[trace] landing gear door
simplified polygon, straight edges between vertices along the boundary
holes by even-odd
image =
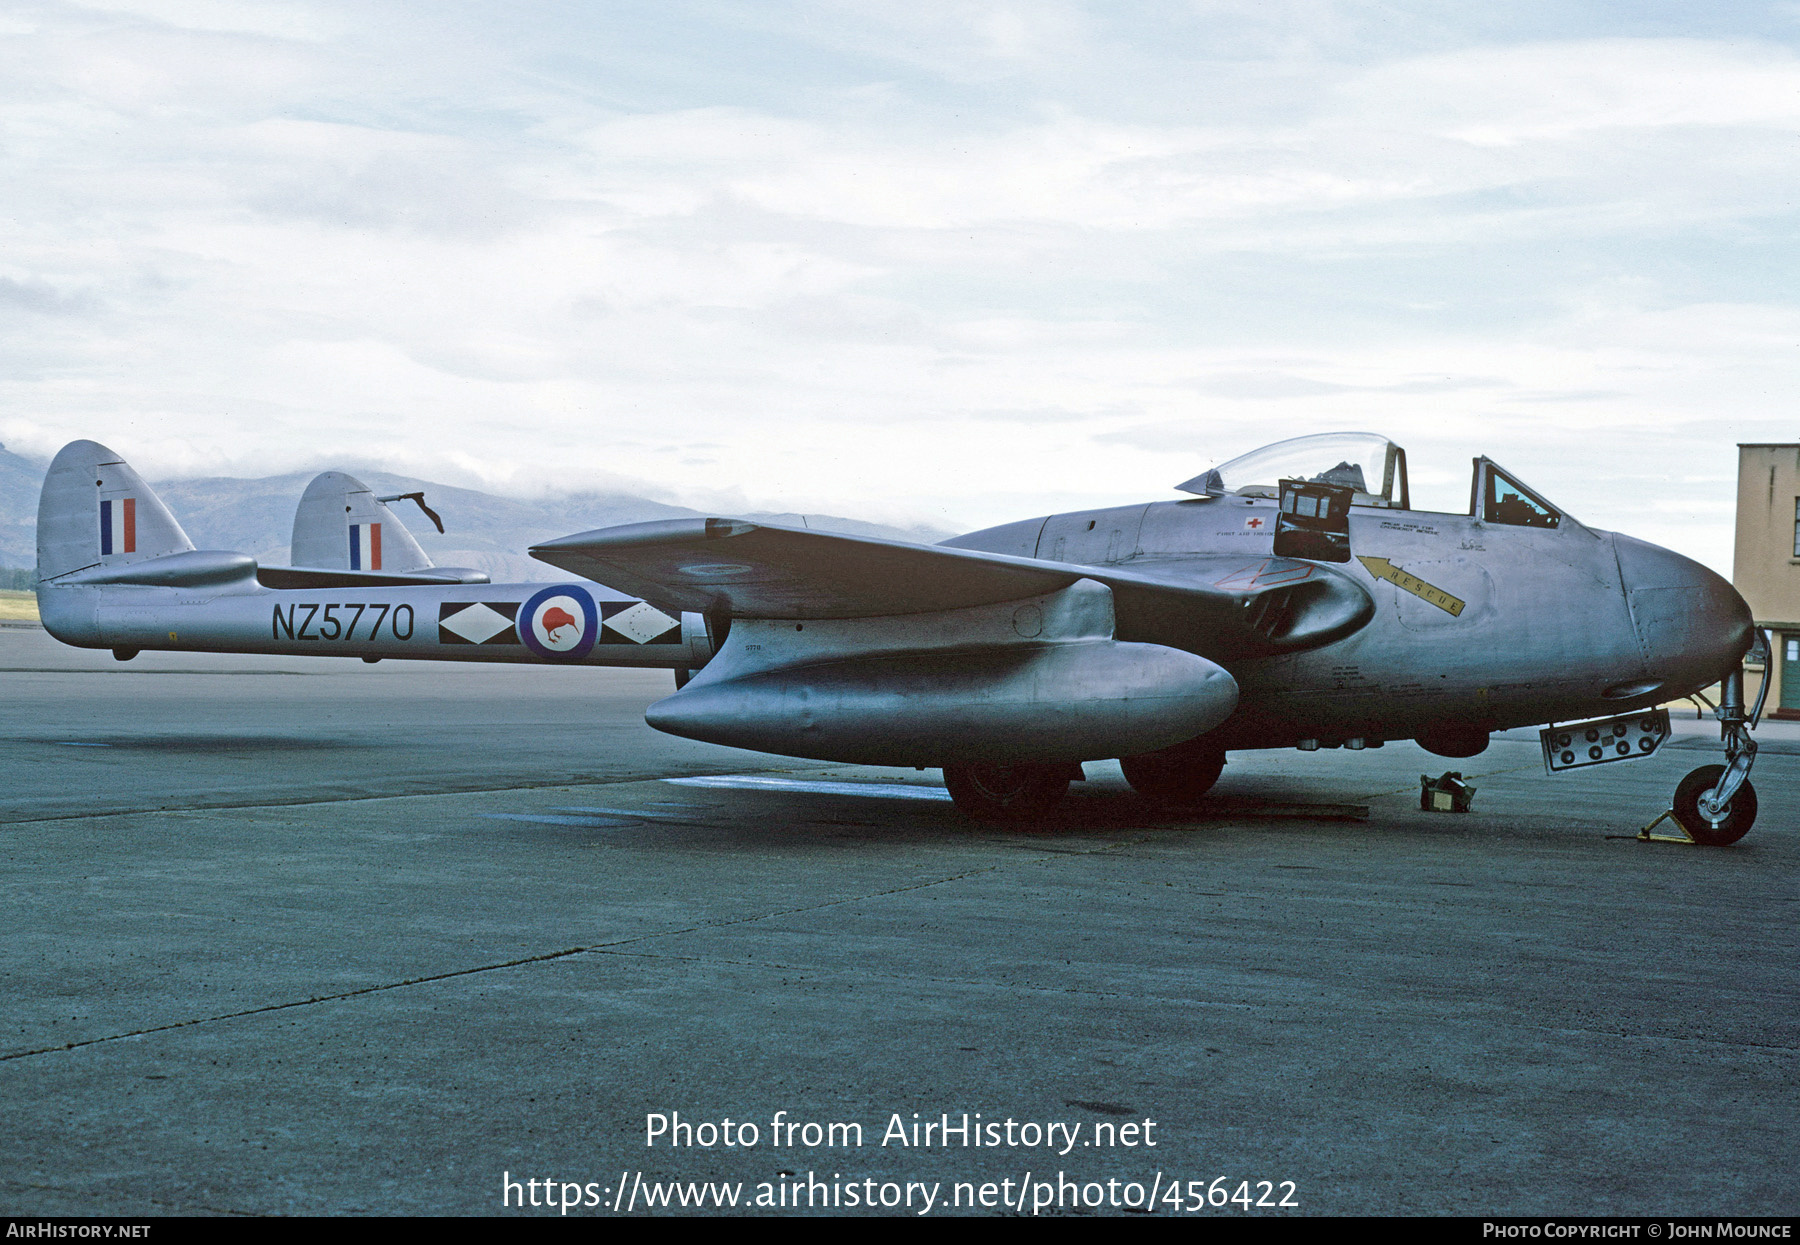
[[[1280,506],[1274,538],[1273,553],[1278,557],[1345,563],[1351,559],[1348,515],[1356,490],[1350,486],[1284,478],[1280,483]]]

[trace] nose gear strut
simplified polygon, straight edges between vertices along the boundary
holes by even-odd
[[[1687,774],[1676,791],[1670,815],[1697,845],[1723,846],[1737,841],[1751,828],[1757,813],[1756,793],[1748,778],[1758,748],[1751,734],[1759,721],[1770,683],[1767,666],[1754,706],[1746,713],[1741,665],[1722,680],[1720,704],[1714,715],[1720,721],[1726,764],[1702,766]],[[1638,837],[1649,839],[1648,829]]]

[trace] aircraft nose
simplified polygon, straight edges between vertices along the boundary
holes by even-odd
[[[1675,685],[1695,691],[1719,679],[1737,666],[1751,645],[1755,626],[1749,606],[1728,581],[1699,563],[1668,550],[1625,536],[1615,536],[1615,547],[1631,616],[1650,674],[1662,678],[1674,693]]]

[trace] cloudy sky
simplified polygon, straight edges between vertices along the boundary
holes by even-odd
[[[1735,441],[1799,439],[1800,351],[1800,4],[1263,0],[549,3],[259,3],[249,0],[0,3],[0,441],[41,456],[76,436],[109,442],[153,478],[369,465],[517,494],[619,486],[706,507],[822,511],[967,528],[1062,508],[1159,498],[1207,464],[1283,437],[1344,428],[1385,432],[1408,447],[1418,503],[1464,510],[1470,456],[1487,452],[1581,519],[1669,544],[1729,570]]]

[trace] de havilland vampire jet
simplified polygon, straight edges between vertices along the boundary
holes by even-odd
[[[676,693],[648,707],[649,725],[687,738],[830,762],[939,768],[958,807],[975,818],[1029,820],[1059,800],[1085,761],[1116,758],[1138,792],[1178,803],[1202,798],[1233,749],[1366,749],[1409,738],[1443,757],[1475,756],[1495,730],[1538,724],[1548,771],[1649,756],[1669,735],[1665,703],[1720,683],[1725,764],[1697,768],[1676,788],[1673,815],[1696,842],[1733,843],[1755,820],[1753,709],[1745,710],[1741,664],[1755,637],[1749,607],[1723,578],[1672,551],[1584,525],[1485,457],[1475,459],[1468,514],[1413,510],[1403,449],[1379,435],[1355,433],[1299,437],[1235,459],[1177,487],[1189,498],[1033,518],[926,546],[720,518],[635,523],[546,541],[529,552],[576,578],[561,583],[491,584],[481,572],[434,567],[388,505],[349,475],[328,471],[309,485],[296,512],[291,567],[260,566],[245,554],[196,550],[162,502],[118,455],[91,440],[68,444],[53,461],[40,498],[37,593],[44,627],[59,640],[129,658],[144,649],[661,667],[675,671]]]

